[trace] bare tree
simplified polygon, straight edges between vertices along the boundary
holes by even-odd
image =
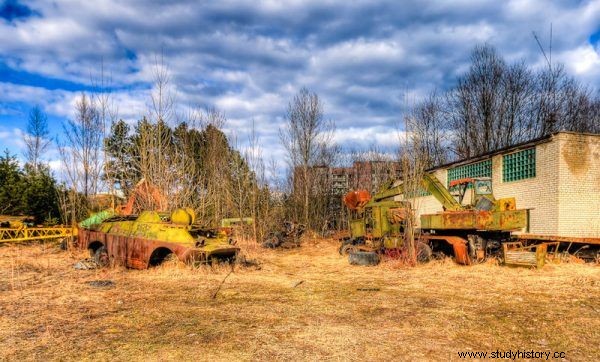
[[[333,123],[324,119],[323,106],[317,94],[303,87],[288,105],[285,125],[280,130],[280,140],[287,152],[293,186],[293,195],[297,208],[294,209],[298,219],[302,219],[305,224],[312,227],[310,215],[313,208],[311,204],[311,197],[313,193],[313,185],[317,184],[313,178],[318,176],[320,170],[315,167],[329,167],[331,160],[331,150],[330,145],[332,138],[334,127]]]
[[[98,191],[98,187],[101,171],[102,126],[99,120],[99,114],[95,102],[84,93],[82,93],[75,106],[76,111],[74,119],[66,122],[63,127],[66,143],[61,147],[63,156],[63,162],[72,186],[86,197],[94,194]]]
[[[75,117],[63,124],[64,140],[57,141],[66,180],[65,190],[66,200],[61,201],[65,221],[74,222],[86,214],[90,196],[97,193],[102,167],[101,153],[102,145],[102,127],[98,119],[98,113],[95,103],[83,92],[75,104]]]
[[[450,120],[457,136],[455,144],[456,152],[463,157],[469,157],[497,148],[498,138],[495,131],[500,128],[504,93],[503,84],[503,79],[506,68],[505,64],[492,46],[484,45],[475,48],[471,55],[471,65],[469,71],[463,76],[458,79],[458,83],[455,89],[449,93],[448,101],[450,106],[449,110]]]
[[[425,167],[431,167],[442,164],[448,161],[449,157],[450,132],[443,109],[443,100],[438,96],[436,92],[433,92],[421,103],[414,107],[411,113],[405,118],[406,132],[411,132],[410,136],[412,147],[422,159],[423,158],[422,162]]]
[[[27,133],[24,137],[24,141],[26,145],[26,159],[37,172],[41,156],[50,144],[47,115],[46,115],[39,106],[35,106],[30,110],[27,127]]]
[[[403,186],[403,198],[407,202],[408,209],[405,215],[404,226],[404,246],[407,250],[408,262],[411,266],[417,263],[418,244],[420,236],[419,234],[417,214],[416,210],[420,208],[419,201],[419,197],[424,193],[422,180],[425,170],[428,166],[429,159],[426,154],[427,150],[423,148],[423,144],[427,142],[421,138],[424,136],[421,129],[412,128],[416,125],[409,117],[405,117],[405,123],[404,132],[400,137],[400,145],[398,158],[401,164],[401,176],[400,181]]]
[[[99,80],[92,79],[92,84],[95,85],[96,91],[92,94],[98,113],[98,120],[100,123],[103,141],[107,139],[112,126],[115,125],[118,119],[118,107],[115,103],[111,91],[111,78],[105,74],[104,60],[102,58],[100,66],[100,75]],[[114,189],[118,177],[114,168],[113,170],[114,163],[109,162],[109,157],[105,143],[102,154],[104,162],[102,180],[106,182],[111,196],[112,207],[115,208]]]
[[[493,47],[487,44],[476,46],[471,54],[471,64],[469,70],[457,79],[457,85],[448,91],[443,99],[430,97],[413,108],[409,121],[412,130],[420,133],[421,149],[433,165],[444,161],[431,156],[432,149],[445,142],[438,142],[439,130],[444,128],[444,122],[435,121],[440,117],[448,120],[447,134],[452,136],[448,144],[457,158],[467,158],[563,130],[582,132],[597,132],[598,114],[597,107],[598,97],[594,98],[592,89],[582,85],[566,73],[562,64],[554,65],[548,57],[548,67],[538,71],[533,71],[522,61],[508,65]]]
[[[190,160],[186,157],[183,147],[175,147],[174,131],[170,127],[170,123],[175,116],[175,98],[172,91],[170,72],[162,54],[155,58],[155,63],[153,69],[154,82],[147,114],[136,126],[134,146],[136,155],[134,161],[140,177],[145,179],[160,190],[161,194],[168,200],[168,208],[183,206],[181,188],[185,178],[185,174],[190,166]],[[139,205],[146,209],[156,209],[157,205],[153,205],[151,201],[149,205]]]

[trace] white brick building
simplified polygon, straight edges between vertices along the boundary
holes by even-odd
[[[446,187],[451,180],[466,177],[492,177],[495,198],[515,197],[518,209],[526,208],[530,210],[529,233],[541,235],[600,238],[600,135],[596,135],[565,132],[559,132],[549,136],[471,159],[460,161],[430,169]],[[442,207],[433,196],[418,197],[414,202],[418,214],[442,212]]]

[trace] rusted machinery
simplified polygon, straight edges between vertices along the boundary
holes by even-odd
[[[441,204],[444,211],[436,214],[425,214],[420,216],[421,226],[417,252],[423,257],[430,252],[429,247],[438,250],[451,249],[456,261],[461,264],[471,264],[483,260],[486,256],[500,251],[501,242],[510,240],[511,232],[528,227],[528,210],[517,210],[514,198],[494,199],[491,178],[470,178],[453,181],[450,186],[454,193],[449,192],[433,174],[424,174],[421,181],[422,189],[413,191],[430,192]],[[365,191],[351,192],[344,197],[344,201],[353,214],[350,223],[351,238],[343,242],[340,252],[356,249],[384,250],[402,247],[402,238],[406,217],[412,205],[406,201],[397,201],[392,198],[406,193],[403,183],[395,186],[391,182],[370,199]]]
[[[351,237],[344,240],[338,251],[343,255],[359,252],[393,252],[399,250],[403,245],[405,220],[410,209],[410,203],[406,201],[398,201],[393,199],[399,190],[393,190],[388,187],[371,197],[368,191],[362,190],[348,192],[343,199],[345,205],[350,209],[351,217],[349,223]],[[431,256],[431,250],[427,244],[419,242],[417,246],[417,257],[419,261],[427,261]]]
[[[169,213],[164,212],[167,203],[165,198],[156,187],[143,178],[134,188],[125,204],[99,212],[79,223],[78,247],[89,250],[98,265],[106,265],[110,262],[132,268],[142,269],[159,264],[172,257],[187,263],[206,262],[217,259],[234,259],[239,249],[229,237],[226,229],[209,229],[197,224],[194,211],[189,208],[181,208]],[[153,207],[155,211],[143,211],[138,215],[133,214],[134,210],[146,205]]]
[[[80,223],[79,235],[77,244],[80,248],[89,250],[98,265],[104,266],[112,263],[138,269],[143,269],[157,265],[170,258],[174,258],[187,263],[204,263],[219,259],[226,259],[231,260],[235,258],[239,250],[225,232],[218,230],[206,229],[194,224],[195,216],[191,209],[177,209],[170,214],[153,211],[144,211],[140,215],[116,216],[108,216],[103,219],[97,215]]]
[[[535,267],[540,268],[544,266],[547,258],[556,259],[558,252],[559,242],[549,242],[540,244],[524,245],[520,240],[515,242],[506,242],[502,244],[504,261],[504,264],[514,266],[518,266]]]
[[[115,212],[120,215],[132,215],[136,206],[142,209],[148,209],[150,206],[152,210],[159,211],[166,211],[167,201],[165,197],[158,188],[149,182],[143,177],[134,187],[126,203],[122,205],[117,205]]]
[[[279,231],[273,232],[267,234],[262,243],[262,247],[269,248],[278,248],[289,249],[299,247],[301,242],[301,237],[305,230],[305,226],[302,224],[298,224],[288,221],[284,222],[283,229]]]

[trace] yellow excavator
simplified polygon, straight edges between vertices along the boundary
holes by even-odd
[[[443,211],[433,214],[421,214],[420,219],[420,236],[417,245],[417,254],[424,260],[430,252],[427,248],[442,249],[451,249],[455,259],[458,263],[467,265],[484,260],[488,253],[500,249],[502,241],[509,241],[511,232],[528,228],[528,210],[516,208],[515,198],[496,199],[493,194],[491,178],[466,178],[450,182],[448,190],[432,173],[425,173],[421,180],[419,190],[407,191],[403,183],[390,182],[372,197],[364,190],[352,191],[345,195],[343,201],[351,211],[349,223],[351,237],[344,241],[340,249],[341,254],[355,250],[370,251],[384,251],[402,247],[406,220],[412,208],[410,200],[417,196],[432,195],[441,204]],[[396,200],[399,196],[403,200]]]

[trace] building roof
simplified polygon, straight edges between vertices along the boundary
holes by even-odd
[[[469,158],[454,161],[442,165],[436,166],[426,170],[428,173],[436,170],[459,166],[485,160],[495,155],[509,153],[523,149],[528,148],[532,146],[550,142],[559,134],[567,134],[591,136],[600,137],[600,134],[585,133],[566,131],[560,131],[534,139],[517,144],[492,151]]]

